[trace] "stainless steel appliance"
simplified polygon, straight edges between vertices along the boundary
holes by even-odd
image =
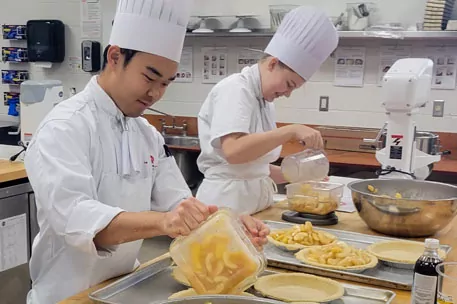
[[[26,296],[31,287],[31,282],[28,263],[31,255],[32,242],[38,231],[38,227],[36,216],[35,198],[31,187],[26,179],[18,182],[0,184],[0,295],[1,303],[6,304],[13,304],[26,303]]]

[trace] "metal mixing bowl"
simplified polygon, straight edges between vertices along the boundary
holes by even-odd
[[[401,237],[422,237],[431,236],[449,224],[455,216],[457,212],[457,186],[441,183],[419,180],[389,179],[371,179],[351,182],[348,186],[352,193],[352,199],[359,214],[363,220],[371,229],[384,234]],[[376,194],[372,193],[367,189],[369,185],[378,189]],[[395,198],[396,193],[400,193],[403,198],[399,199]],[[389,196],[389,198],[383,197],[383,195]]]

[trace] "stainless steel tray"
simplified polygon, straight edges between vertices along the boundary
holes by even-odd
[[[201,304],[206,302],[201,298],[197,301],[173,301],[167,299],[172,294],[188,288],[173,280],[172,274],[172,258],[168,258],[152,264],[113,283],[105,287],[90,294],[89,297],[98,303],[115,304],[149,304],[182,303],[196,303]],[[391,303],[395,297],[395,293],[385,290],[354,286],[355,285],[342,284],[345,288],[345,296],[338,300],[329,303],[334,304],[376,304]],[[259,297],[250,299],[244,296],[243,304],[266,303],[281,303],[283,302],[271,301],[260,297],[252,287],[247,291]],[[212,298],[211,302],[214,304],[231,304],[236,303],[237,297],[227,296],[206,297],[205,299]],[[263,275],[267,275],[274,273],[266,271]],[[229,299],[233,301],[226,301]]]
[[[357,273],[346,271],[332,270],[304,264],[297,260],[293,253],[284,251],[271,244],[265,245],[265,254],[267,258],[269,266],[302,272],[363,283],[402,290],[411,290],[413,279],[413,270],[409,269],[403,269],[380,262],[375,268],[367,270],[361,273]],[[399,240],[392,238],[375,236],[338,230],[319,228],[314,229],[325,231],[335,235],[341,240],[355,247],[363,249],[376,242],[391,240]],[[287,228],[296,224],[270,221],[265,221],[271,230]],[[440,246],[446,253],[450,252],[452,248],[446,245]]]

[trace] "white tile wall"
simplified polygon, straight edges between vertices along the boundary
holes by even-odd
[[[380,89],[376,84],[380,41],[351,41],[343,40],[341,45],[361,45],[367,47],[367,62],[364,88],[342,88],[333,86],[333,60],[329,59],[305,87],[297,91],[288,99],[277,101],[278,120],[284,122],[369,127],[380,127],[385,119],[380,103]],[[63,20],[67,27],[67,58],[65,62],[48,70],[26,64],[19,67],[29,67],[33,79],[51,78],[63,80],[67,94],[70,87],[75,87],[80,92],[92,75],[82,72],[72,72],[67,59],[71,56],[80,56],[80,0],[18,0],[16,1],[2,1],[2,8],[0,12],[0,24],[24,24],[29,19],[50,18]],[[193,83],[189,84],[176,83],[171,86],[157,108],[177,115],[196,116],[203,101],[213,85],[201,83],[200,72],[202,65],[200,48],[206,46],[227,46],[229,50],[229,72],[236,72],[237,50],[241,47],[264,48],[269,41],[263,38],[251,39],[221,38],[217,39],[199,38],[187,39],[186,44],[194,48],[194,72],[196,76]],[[254,14],[258,15],[256,27],[269,28],[268,4],[303,4],[318,5],[326,10],[329,15],[336,16],[346,8],[345,1],[337,0],[233,0],[229,1],[217,0],[195,0],[194,15],[219,15]],[[457,132],[457,95],[455,90],[433,90],[432,98],[445,100],[445,118],[431,118],[431,106],[421,110],[418,119],[419,128],[423,130]],[[406,25],[412,25],[422,20],[425,0],[377,0],[377,19],[381,22],[401,22]],[[101,41],[104,45],[108,42],[112,19],[114,15],[116,0],[101,0],[103,15],[103,36]],[[321,95],[330,96],[330,112],[318,112],[318,100]],[[222,28],[230,27],[235,21],[235,17],[223,17],[215,26]],[[3,46],[23,46],[23,42],[0,41]],[[415,48],[423,47],[426,42],[408,42]],[[438,45],[457,45],[454,41],[440,41]],[[0,63],[0,68],[13,68],[12,64]],[[6,107],[0,106],[0,115],[7,112]],[[1,85],[0,92],[9,90],[8,86]],[[392,42],[385,40],[384,45]]]

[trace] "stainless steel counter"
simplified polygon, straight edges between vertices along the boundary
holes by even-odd
[[[144,263],[162,255],[168,252],[169,247],[171,243],[172,239],[166,236],[162,236],[144,240],[142,247],[140,251],[138,259],[139,259],[140,263]]]

